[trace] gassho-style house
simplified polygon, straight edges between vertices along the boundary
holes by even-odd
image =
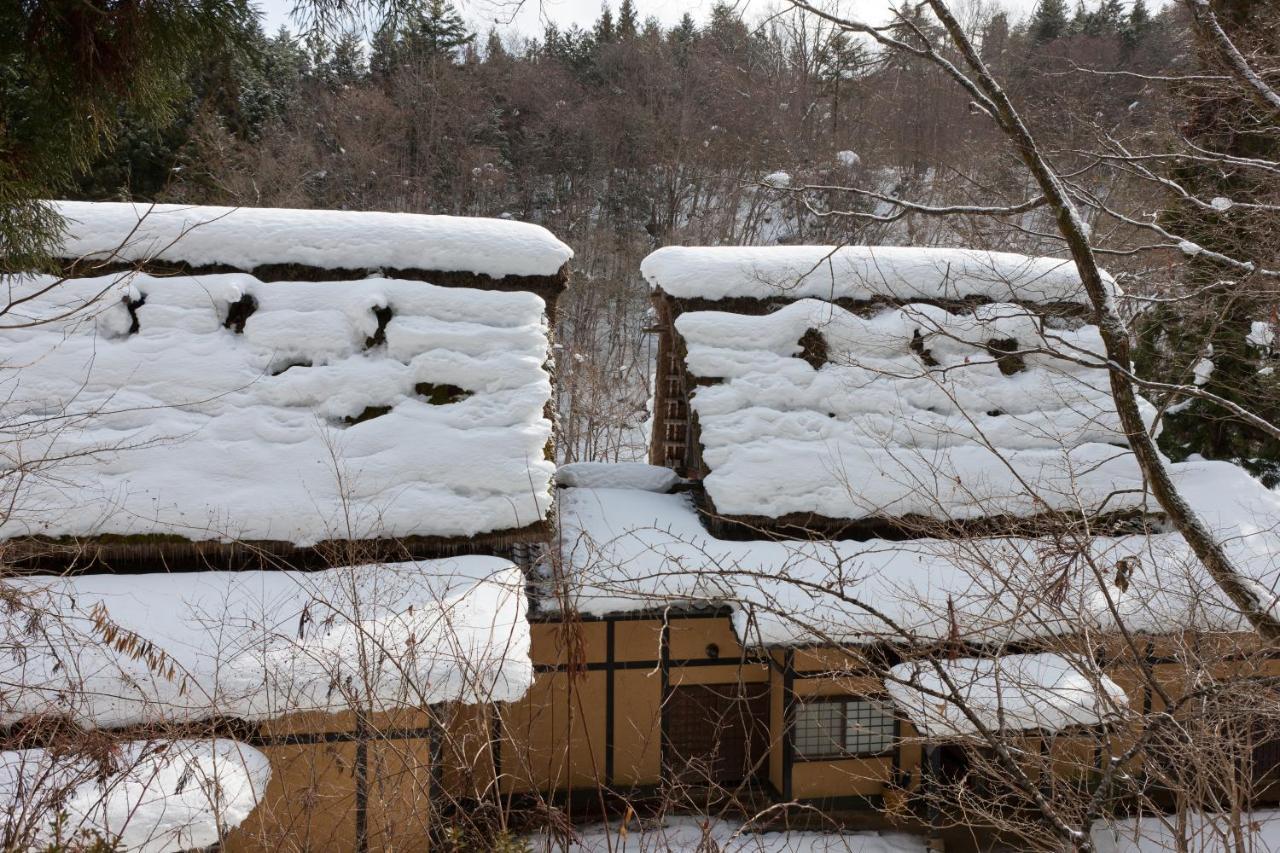
[[[1148,666],[1176,671],[1185,632],[1239,633],[1244,626],[1152,504],[1114,412],[1080,284],[1069,262],[988,252],[865,247],[661,248],[641,268],[654,293],[658,338],[650,463],[555,465],[551,323],[573,252],[540,227],[509,221],[396,214],[66,203],[65,276],[26,275],[10,283],[15,321],[4,325],[4,543],[10,606],[42,617],[5,620],[5,798],[38,777],[75,770],[50,746],[65,727],[107,730],[128,742],[127,761],[63,804],[73,822],[123,837],[131,849],[399,849],[427,844],[442,808],[548,799],[580,809],[636,802],[674,784],[707,799],[728,788],[760,801],[800,802],[878,822],[903,813],[974,722],[937,698],[944,670],[983,725],[1020,733],[1038,749],[1071,751],[1074,733],[1104,723],[1119,706],[1158,702],[1112,650],[1118,623],[1147,637]],[[1261,586],[1275,588],[1279,497],[1226,463],[1190,462],[1171,466],[1180,487]],[[1106,580],[1070,572],[1046,594],[1043,539],[1065,518],[1082,531],[1083,563],[1113,567]],[[941,671],[909,650],[947,646]],[[47,821],[36,808],[9,819]]]

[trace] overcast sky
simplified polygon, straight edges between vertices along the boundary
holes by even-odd
[[[484,32],[493,24],[505,31],[514,30],[526,35],[539,35],[548,19],[563,27],[575,23],[585,27],[593,23],[601,11],[601,0],[525,0],[520,4],[498,0],[465,0],[455,3],[476,30]],[[642,19],[654,15],[667,25],[675,23],[686,10],[700,20],[704,19],[716,0],[633,0]],[[289,25],[289,12],[295,0],[256,0],[263,12],[267,31],[273,31],[283,24]],[[842,9],[845,13],[883,20],[891,0],[843,0]],[[785,7],[783,0],[738,0],[736,5],[749,19],[761,15],[767,10]],[[994,4],[1018,16],[1028,13],[1038,0],[995,0]],[[620,0],[610,0],[615,11]],[[1149,5],[1158,6],[1163,4],[1158,1]]]

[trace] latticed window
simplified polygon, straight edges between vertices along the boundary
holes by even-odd
[[[866,699],[822,698],[798,703],[795,714],[795,746],[797,757],[804,759],[835,758],[881,754],[894,748],[895,717],[892,704],[886,700]]]

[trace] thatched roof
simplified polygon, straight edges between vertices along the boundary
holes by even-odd
[[[569,250],[541,228],[511,222],[384,214],[167,207],[138,221],[133,205],[61,205],[73,223],[65,247],[101,256],[111,242],[126,247],[104,261],[79,260],[73,268],[101,273],[96,264],[177,264],[187,272],[165,276],[129,270],[69,279],[25,275],[8,282],[19,303],[0,327],[0,343],[9,358],[0,369],[0,417],[8,432],[0,473],[13,509],[0,522],[0,537],[26,539],[25,556],[35,556],[48,542],[132,567],[168,565],[173,559],[224,565],[262,557],[316,564],[332,542],[409,540],[408,556],[481,551],[543,536],[551,489],[547,303],[520,282],[561,283]],[[328,280],[320,275],[329,263],[337,270],[414,268],[415,280],[384,276]],[[246,272],[203,272],[228,266],[261,271],[265,266],[299,272],[297,280],[265,281]],[[429,280],[432,268],[447,269],[448,287]],[[406,557],[389,543],[375,557]]]
[[[712,514],[756,526],[803,526],[809,520],[817,532],[841,536],[842,522],[939,522],[1030,518],[1058,511],[1110,514],[1142,510],[1146,499],[1140,471],[1130,452],[1112,402],[1097,329],[1084,321],[1078,277],[1059,260],[955,250],[806,247],[748,249],[663,249],[648,258],[643,268],[659,294],[668,373],[658,385],[656,441],[676,446],[689,476],[701,478]],[[688,424],[684,447],[671,422]]]

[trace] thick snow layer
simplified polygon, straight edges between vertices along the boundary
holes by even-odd
[[[1112,606],[1131,630],[1160,632],[1192,626],[1229,630],[1244,624],[1178,534],[1094,538],[1075,546],[1021,538],[838,542],[717,540],[707,533],[687,496],[618,489],[565,489],[559,497],[561,571],[570,605],[587,614],[601,614],[677,606],[732,606],[739,635],[751,644],[776,645],[950,637],[991,642],[1115,628]],[[1231,464],[1204,461],[1173,466],[1176,484],[1208,526],[1216,532],[1237,564],[1269,592],[1280,588],[1280,493],[1272,492]]]
[[[54,207],[67,221],[68,227],[58,254],[70,258],[181,262],[196,266],[226,265],[247,272],[266,264],[296,264],[326,269],[378,270],[407,269],[484,274],[495,278],[511,275],[553,275],[574,255],[571,249],[542,227],[508,220],[397,213],[58,201]]]
[[[454,559],[332,569],[318,572],[262,571],[24,579],[8,581],[6,591],[42,617],[38,622],[16,617],[4,620],[0,680],[24,689],[8,691],[0,725],[38,714],[66,714],[81,724],[105,727],[221,716],[250,720],[269,719],[297,711],[342,712],[358,705],[377,710],[424,706],[443,701],[512,701],[523,695],[532,679],[523,574],[512,564],[494,557],[459,557]],[[150,651],[137,660],[129,651],[144,648]]]
[[[1072,261],[975,250],[904,247],[834,246],[769,246],[765,247],[663,247],[643,260],[640,270],[651,286],[679,298],[725,299],[730,297],[851,299],[864,300],[882,297],[903,300],[957,300],[975,297],[997,302],[1074,302],[1087,305],[1088,299]]]
[[[1071,659],[1055,654],[1034,654],[984,658],[967,658],[934,662],[918,661],[893,666],[886,686],[891,697],[923,735],[941,737],[976,734],[980,729],[959,709],[962,703],[988,731],[1059,730],[1078,725],[1095,725],[1127,705],[1127,695],[1088,660]],[[938,672],[940,666],[950,684]]]
[[[1102,345],[1096,327],[1054,328],[1032,313],[1013,304],[985,304],[966,315],[925,304],[912,304],[864,317],[820,300],[799,300],[763,316],[704,310],[680,315],[675,326],[687,345],[687,367],[695,377],[716,381],[695,388],[692,398],[708,473],[703,482],[718,511],[728,515],[779,517],[803,511],[840,519],[916,516],[940,519],[1035,515],[1051,509],[1121,510],[1140,504],[1144,498],[1140,471],[1129,450],[1110,394],[1107,370],[1078,362],[1101,364]],[[817,369],[802,357],[802,338],[817,334],[824,345],[826,362]],[[1144,415],[1150,422],[1155,411],[1144,403]]]
[[[106,770],[94,759],[37,749],[0,753],[0,803],[7,825],[35,847],[88,834],[117,843],[122,853],[162,853],[207,848],[218,843],[225,832],[239,825],[259,803],[272,773],[266,757],[255,749],[231,740],[135,741],[119,744]],[[59,812],[66,814],[59,834],[52,821]]]
[[[656,492],[668,492],[680,479],[671,469],[642,463],[577,462],[564,465],[558,468],[556,474],[556,484],[566,487],[637,489]]]
[[[345,283],[261,282],[245,273],[191,277],[111,276],[67,281],[19,307],[0,328],[0,419],[7,437],[0,444],[0,489],[14,508],[0,527],[0,535],[176,534],[191,540],[279,540],[305,545],[329,538],[354,539],[412,535],[463,536],[518,528],[541,520],[549,510],[553,464],[544,457],[552,425],[543,412],[551,394],[544,302],[534,294],[439,287],[419,282],[373,278]],[[240,334],[223,325],[234,302],[257,301]],[[32,294],[53,279],[30,277],[9,280],[15,295]],[[376,343],[380,311],[390,311],[383,343]]]
[[[1091,838],[1098,853],[1245,853],[1280,853],[1280,810],[1260,810],[1235,814],[1212,814],[1190,811],[1167,815],[1150,815],[1120,820],[1111,825],[1100,822],[1095,824],[1091,832]]]
[[[837,833],[795,831],[759,832],[716,818],[672,817],[663,825],[646,827],[597,826],[582,828],[567,850],[573,853],[700,853],[711,850],[721,853],[924,853],[926,846],[923,838],[902,833],[843,832]],[[529,840],[534,850],[565,850],[558,843],[535,836]]]

